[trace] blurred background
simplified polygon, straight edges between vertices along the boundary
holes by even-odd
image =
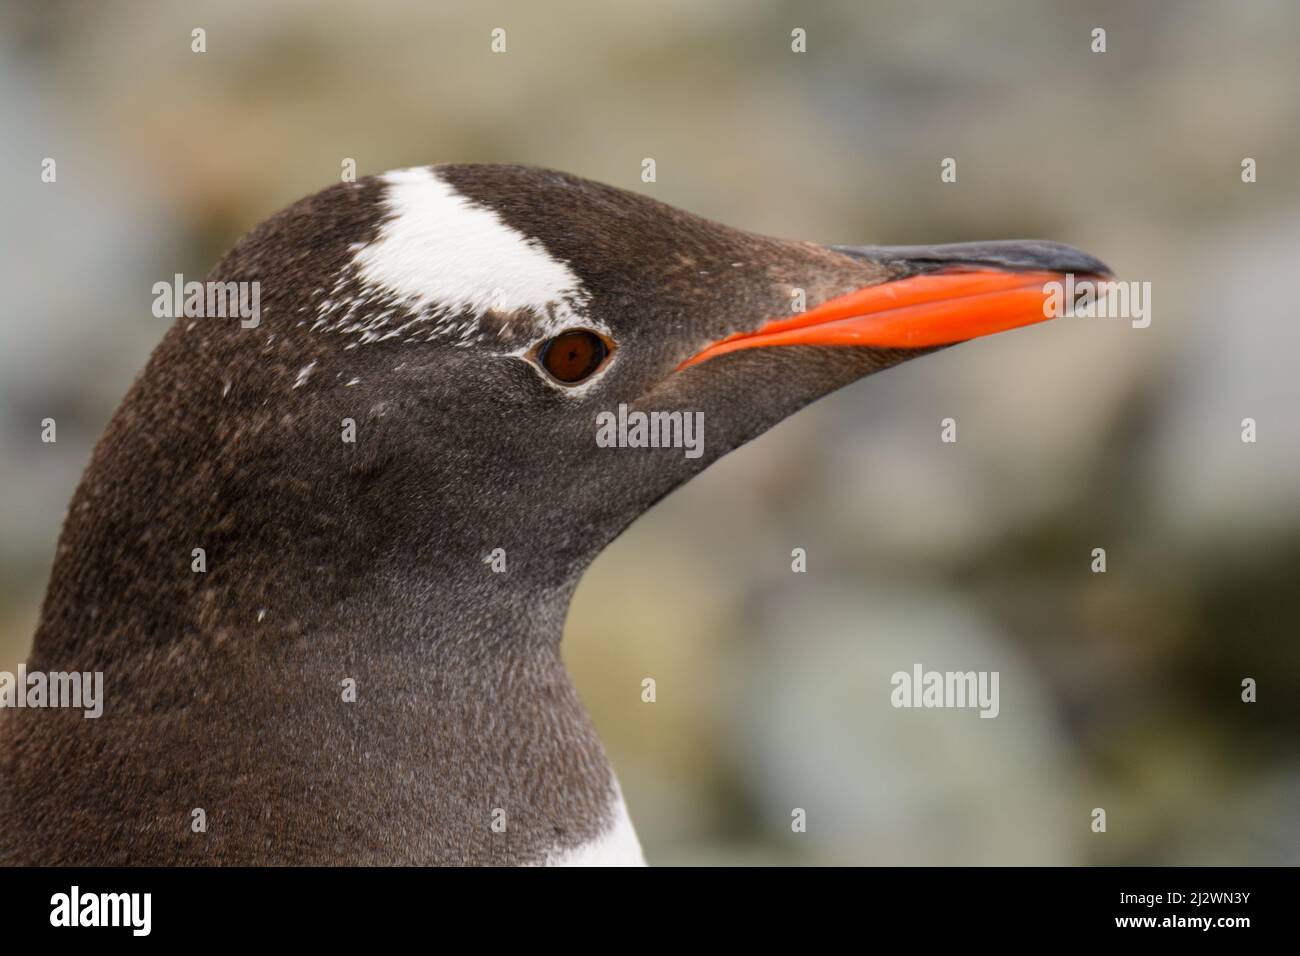
[[[1075,244],[1105,259],[1122,278],[1152,283],[1152,326],[1136,330],[1124,319],[1066,319],[962,346],[865,380],[813,406],[728,458],[646,515],[599,559],[581,586],[566,629],[566,656],[613,759],[650,863],[1263,864],[1300,863],[1300,445],[1296,282],[1300,253],[1300,7],[1282,3],[667,2],[646,4],[359,2],[45,3],[0,5],[0,278],[0,670],[26,656],[65,507],[101,429],[165,326],[150,314],[153,282],[204,273],[243,232],[287,203],[336,181],[349,156],[362,174],[445,160],[548,165],[642,192],[743,229],[832,243],[920,243],[1037,236]],[[889,676],[918,662],[928,669],[1000,671],[1001,714],[891,708]],[[40,420],[57,418],[58,444],[40,443]],[[39,181],[42,158],[57,159],[57,186]],[[958,420],[957,444],[939,442],[944,417]],[[940,183],[942,158],[957,159],[958,182]],[[1107,833],[1090,832],[1092,808],[1107,809]],[[1243,678],[1258,680],[1258,703],[1241,702]],[[808,573],[791,573],[794,547],[808,552]],[[1257,160],[1258,182],[1241,182],[1243,158]],[[193,28],[206,29],[207,53],[191,53]],[[640,182],[645,157],[656,159],[658,182]],[[792,809],[807,811],[807,833],[791,832]],[[507,53],[490,52],[495,27],[506,29]],[[657,702],[641,702],[643,678],[657,680]],[[1106,29],[1106,53],[1091,53],[1093,28]],[[1241,441],[1245,417],[1258,421],[1258,442]],[[791,52],[793,29],[806,29],[807,53]],[[1090,570],[1097,547],[1107,550],[1107,572]]]

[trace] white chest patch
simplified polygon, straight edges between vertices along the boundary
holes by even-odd
[[[600,867],[623,866],[646,866],[644,856],[625,804],[616,785],[613,819],[609,828],[592,841],[573,849],[552,851],[545,862],[546,866],[595,866]]]
[[[479,317],[489,310],[505,314],[525,309],[560,326],[576,323],[587,296],[578,278],[567,265],[551,256],[540,243],[511,228],[492,210],[472,203],[437,176],[435,168],[419,167],[388,172],[379,178],[386,184],[384,203],[390,216],[381,226],[377,239],[358,250],[352,264],[362,283],[394,296],[412,310],[444,316],[466,314]]]

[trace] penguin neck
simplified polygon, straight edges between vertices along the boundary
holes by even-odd
[[[294,863],[543,863],[557,853],[585,845],[607,830],[619,806],[614,775],[560,656],[560,635],[572,588],[530,589],[492,571],[477,558],[451,560],[398,554],[378,562],[373,552],[332,567],[310,544],[296,552],[267,550],[263,527],[229,539],[219,552],[240,569],[185,573],[178,593],[175,561],[141,565],[118,603],[78,572],[82,562],[57,567],[33,658],[33,668],[103,670],[106,706],[97,745],[130,756],[123,771],[136,795],[130,811],[144,820],[165,817],[198,789],[212,806],[245,808],[207,841],[134,849],[122,862],[192,862],[220,853],[225,861],[251,864],[286,860],[257,821],[272,807],[277,826],[300,842],[287,851]],[[81,538],[91,568],[112,551],[94,538]],[[349,820],[345,836],[320,827],[322,817]],[[89,777],[69,784],[95,790]],[[160,784],[156,767],[168,767],[169,777]]]
[[[35,646],[35,656],[66,667],[81,661],[116,662],[183,648],[206,668],[259,665],[341,667],[346,660],[363,659],[371,672],[458,674],[466,684],[527,662],[558,661],[563,624],[578,577],[549,585],[526,581],[485,561],[463,542],[425,549],[395,548],[384,527],[403,520],[395,515],[378,525],[357,514],[329,520],[337,535],[316,534],[322,503],[305,497],[295,505],[281,496],[273,503],[274,516],[229,510],[222,520],[230,526],[214,542],[210,527],[171,527],[148,534],[131,533],[150,525],[149,507],[124,501],[93,511],[82,506],[100,482],[94,465],[74,500],[56,561]],[[168,513],[203,515],[203,503],[169,500]],[[173,543],[170,549],[159,547],[159,538]],[[187,547],[198,540],[209,547]]]

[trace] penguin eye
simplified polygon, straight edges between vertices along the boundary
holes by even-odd
[[[573,329],[565,331],[542,343],[537,353],[537,360],[552,378],[566,385],[578,384],[590,377],[604,362],[611,350],[604,339],[595,333],[585,329]]]

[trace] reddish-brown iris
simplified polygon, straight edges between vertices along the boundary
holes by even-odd
[[[603,339],[591,331],[579,329],[563,332],[543,344],[538,356],[541,364],[552,377],[565,384],[578,384],[592,375],[603,363],[609,351]]]

